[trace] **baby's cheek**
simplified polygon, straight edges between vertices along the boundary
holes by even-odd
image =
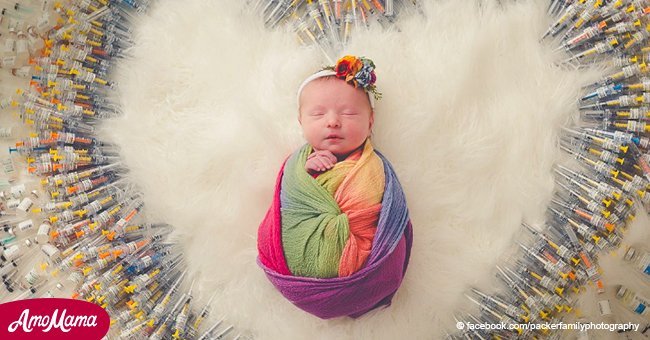
[[[366,125],[358,124],[351,132],[354,136],[355,137],[359,138],[364,137],[364,136],[368,131],[368,126]]]

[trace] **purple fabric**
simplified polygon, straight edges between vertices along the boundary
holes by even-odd
[[[403,236],[392,253],[381,260],[348,277],[323,279],[289,276],[280,274],[268,269],[258,260],[258,264],[264,269],[267,276],[274,285],[287,299],[300,308],[323,319],[327,319],[346,315],[351,317],[356,318],[375,308],[390,305],[393,296],[401,284],[408,265],[412,243],[412,227],[409,221]],[[401,271],[394,269],[402,267]]]

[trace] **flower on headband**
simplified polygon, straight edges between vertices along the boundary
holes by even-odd
[[[353,81],[357,72],[364,66],[361,60],[353,56],[345,56],[337,61],[334,71],[336,71],[336,75],[339,79],[343,79],[347,82]],[[357,87],[355,83],[355,87]]]
[[[374,84],[376,77],[374,71],[374,67],[370,65],[365,65],[356,73],[355,78],[357,82],[360,87],[365,88],[369,86]]]
[[[376,100],[381,99],[381,93],[377,91],[375,86],[376,76],[374,71],[375,67],[373,60],[363,57],[356,58],[358,57],[348,55],[343,57],[337,61],[336,65],[332,67],[327,67],[324,69],[329,69],[336,72],[336,77],[345,81],[356,88],[361,88],[365,91],[372,94]]]

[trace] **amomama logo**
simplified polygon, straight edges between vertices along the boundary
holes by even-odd
[[[54,298],[35,299],[23,300],[0,304],[0,339],[18,339],[22,340],[43,339],[63,339],[67,340],[74,339],[102,339],[109,329],[110,319],[107,312],[100,306],[81,300]]]

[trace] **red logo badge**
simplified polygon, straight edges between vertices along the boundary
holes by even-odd
[[[107,312],[99,306],[82,300],[78,300],[58,298],[40,298],[36,299],[22,300],[0,304],[0,339],[18,339],[22,340],[51,339],[63,339],[67,340],[74,339],[86,339],[90,340],[101,339],[107,334],[110,324],[110,318]]]

